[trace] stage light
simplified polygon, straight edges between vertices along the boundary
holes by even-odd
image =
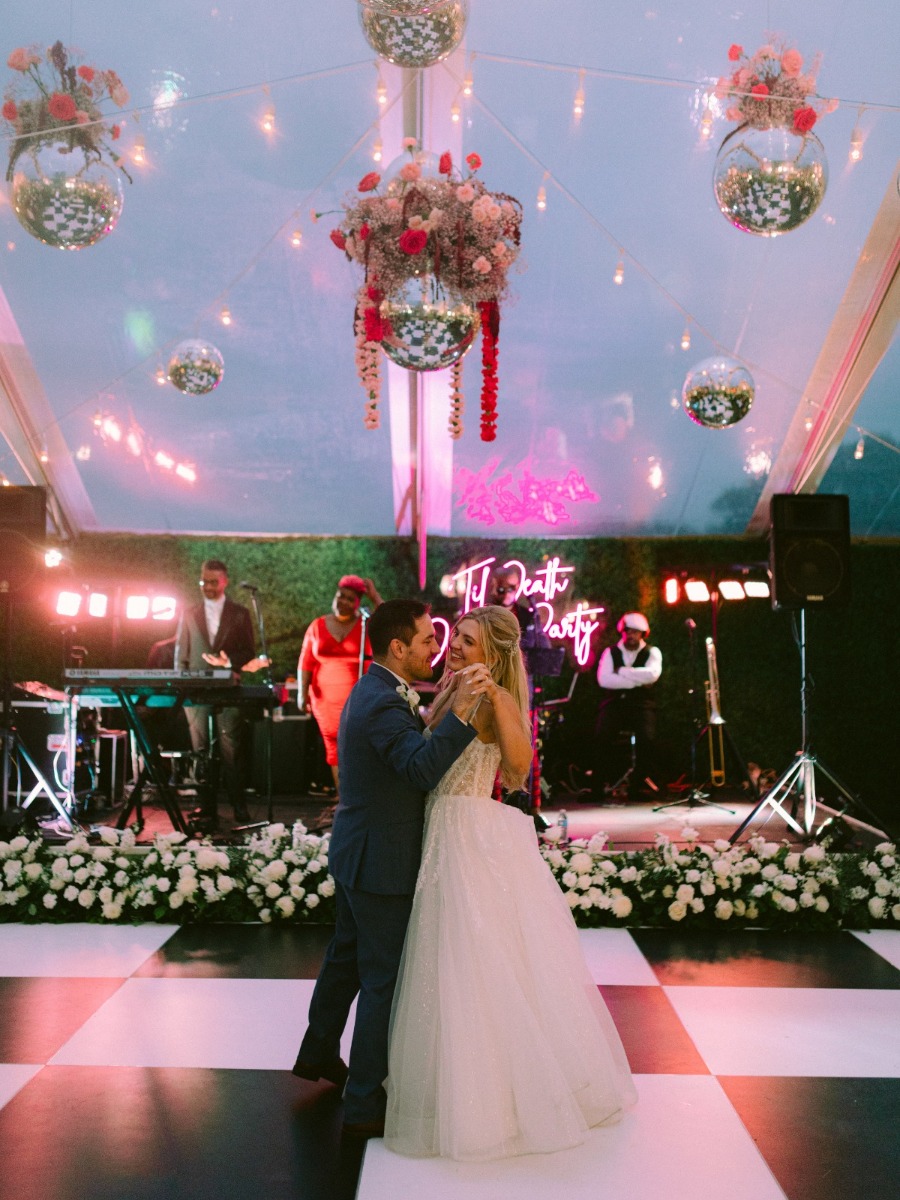
[[[46,551],[44,557],[45,565],[49,568],[54,568],[59,566],[63,560],[63,555],[59,550],[54,548]]]
[[[696,579],[688,579],[684,586],[685,595],[688,600],[694,602],[708,602],[710,599],[710,592],[708,586],[704,581]]]
[[[109,599],[107,595],[103,593],[94,592],[89,595],[88,602],[88,613],[91,617],[102,618],[107,615],[109,603]]]
[[[164,451],[157,451],[154,457],[154,460],[157,465],[164,469],[169,470],[173,469],[175,465],[175,460]]]
[[[195,469],[187,464],[178,464],[175,468],[175,474],[179,477],[190,483],[196,482],[197,476]]]
[[[299,248],[302,244],[302,231],[296,228],[291,235],[291,245],[296,248]]]
[[[720,580],[717,586],[719,594],[723,599],[730,600],[741,600],[745,598],[744,587],[738,580]]]
[[[140,457],[142,452],[142,447],[139,435],[134,430],[130,430],[126,436],[125,442],[128,449],[133,456]]]
[[[77,615],[81,606],[82,597],[80,593],[67,591],[61,591],[58,595],[56,605],[56,613],[62,616],[73,617]]]
[[[664,583],[664,598],[666,603],[670,605],[676,604],[680,597],[680,587],[678,579],[673,576],[669,576]]]
[[[134,620],[140,620],[144,619],[148,616],[150,608],[150,598],[145,595],[134,595],[126,597],[125,615],[127,619]]]
[[[760,580],[758,581],[748,580],[743,584],[745,593],[748,598],[768,598],[770,594],[770,590],[768,582]]]
[[[152,619],[162,621],[170,621],[175,619],[177,612],[177,603],[174,597],[160,596],[156,596],[152,598],[150,610]]]

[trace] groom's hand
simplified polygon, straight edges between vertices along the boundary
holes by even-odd
[[[456,716],[466,724],[471,720],[482,697],[493,683],[489,670],[485,664],[478,663],[466,668],[457,674],[454,698],[451,707]]]

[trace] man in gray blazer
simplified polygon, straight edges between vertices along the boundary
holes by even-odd
[[[416,600],[389,600],[376,609],[367,626],[375,661],[355,686],[342,713],[338,742],[342,784],[330,842],[329,867],[336,887],[336,927],[310,1002],[309,1022],[293,1072],[302,1078],[344,1084],[344,1130],[361,1136],[381,1136],[384,1123],[390,1011],[421,857],[425,798],[476,734],[469,721],[490,677],[482,663],[470,668],[460,683],[451,709],[426,739],[410,684],[430,677],[438,646],[427,606]],[[340,1057],[340,1041],[352,1002],[359,995],[348,1070]]]

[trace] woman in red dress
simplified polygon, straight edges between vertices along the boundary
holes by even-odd
[[[337,738],[340,716],[349,693],[359,676],[360,650],[363,622],[359,610],[364,595],[375,609],[382,600],[372,580],[353,575],[346,575],[340,579],[332,604],[331,612],[312,621],[304,637],[298,667],[298,706],[301,712],[312,712],[322,735],[326,751],[326,760],[331,767],[336,789],[339,789]],[[365,658],[371,658],[371,648],[366,638]]]

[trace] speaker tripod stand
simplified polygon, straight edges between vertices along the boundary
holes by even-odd
[[[811,750],[808,683],[806,649],[806,609],[800,608],[799,641],[801,676],[800,700],[801,704],[801,746],[791,763],[762,796],[757,804],[729,839],[732,845],[765,808],[770,808],[781,816],[791,830],[802,836],[808,836],[813,830],[817,804],[817,772],[832,784],[844,801],[843,813],[849,808],[855,808],[876,823],[880,820]],[[801,800],[803,808],[803,824],[796,819]],[[794,793],[790,812],[783,806]]]

